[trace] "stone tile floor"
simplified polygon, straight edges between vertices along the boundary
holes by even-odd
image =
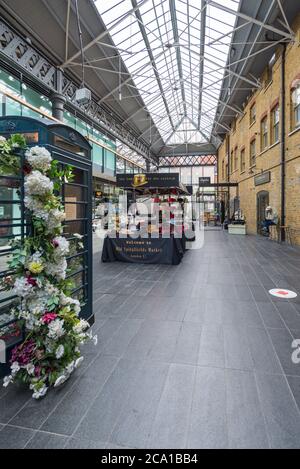
[[[140,265],[116,263],[100,264],[99,241],[94,256],[94,310],[96,314],[95,330],[99,337],[98,345],[85,346],[85,361],[75,376],[59,390],[50,392],[46,399],[36,403],[27,391],[13,387],[0,390],[0,447],[9,448],[286,448],[300,448],[300,365],[293,364],[291,358],[293,338],[300,338],[300,250],[254,236],[236,237],[220,231],[205,232],[205,246],[197,251],[188,251],[179,266]],[[299,295],[295,300],[277,299],[269,295],[268,288],[283,287],[297,291]]]

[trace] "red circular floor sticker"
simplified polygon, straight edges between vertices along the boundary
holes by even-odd
[[[269,290],[269,293],[274,296],[281,298],[285,298],[288,299],[297,297],[297,293],[294,292],[290,290],[280,288],[277,288]]]

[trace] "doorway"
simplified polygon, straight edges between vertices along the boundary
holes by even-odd
[[[269,192],[267,191],[260,191],[257,195],[257,233],[259,234],[263,234],[262,229],[262,223],[265,219],[265,214],[266,208],[269,204]]]

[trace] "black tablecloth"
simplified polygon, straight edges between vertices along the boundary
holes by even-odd
[[[110,262],[117,261],[147,264],[171,264],[176,265],[180,263],[185,251],[185,238],[173,238],[175,237],[168,238],[129,238],[112,238],[108,236],[104,239],[104,243],[102,253],[102,262]]]

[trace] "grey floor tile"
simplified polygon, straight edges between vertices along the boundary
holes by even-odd
[[[198,359],[198,364],[204,366],[215,367],[219,367],[223,368],[225,365],[225,355],[224,344],[223,327],[220,325],[210,325],[204,324],[202,328],[200,344]]]
[[[0,432],[0,449],[23,449],[34,434],[34,431],[32,430],[21,428],[10,426],[5,426]]]
[[[0,423],[8,423],[24,406],[31,398],[31,392],[23,386],[15,385],[11,385],[5,390],[6,392],[0,400]]]
[[[300,329],[300,313],[298,313],[291,303],[290,303],[286,301],[285,302],[281,302],[277,304],[276,305],[278,309],[280,315],[286,325],[289,329]]]
[[[150,432],[168,372],[169,365],[158,362],[148,362],[139,367],[135,386],[130,395],[125,407],[119,416],[112,434],[109,438],[110,442],[124,447],[145,448],[148,436]]]
[[[253,296],[256,301],[271,301],[270,296],[264,287],[260,285],[250,285],[250,288],[252,292]]]
[[[184,321],[202,323],[204,322],[205,306],[206,302],[204,299],[200,298],[192,298],[187,302],[188,306],[184,317]]]
[[[64,449],[105,449],[106,447],[106,443],[86,440],[70,437],[65,444]]]
[[[242,326],[234,326],[226,325],[223,327],[224,335],[225,357],[225,364],[226,368],[236,369],[243,370],[253,370],[253,361],[250,352],[248,342],[247,329]]]
[[[63,449],[68,439],[67,437],[38,431],[33,436],[28,442],[25,447],[27,449]]]
[[[223,322],[223,306],[224,300],[222,299],[206,299],[205,306],[203,321],[204,324],[213,325],[211,324],[216,324],[221,325]]]
[[[193,387],[196,367],[187,365],[173,364],[170,367],[169,372],[153,424],[148,442],[146,447],[153,448],[184,448],[186,443],[190,409],[191,407]]]
[[[269,447],[263,414],[261,410],[255,380],[253,373],[240,371],[226,370],[227,407],[229,443],[229,448],[259,448],[263,449]]]
[[[287,376],[287,379],[294,398],[298,406],[299,412],[300,410],[300,377],[292,376]]]
[[[193,364],[197,364],[200,343],[201,331],[201,325],[197,323],[183,322],[181,326],[176,345],[175,352],[172,358],[172,362],[179,363]]]
[[[172,361],[172,359],[175,353],[178,339],[181,327],[181,323],[177,322],[167,321],[163,321],[159,329],[148,355],[149,358],[156,360],[164,361],[168,362]]]
[[[228,448],[228,438],[226,408],[226,396],[225,371],[217,368],[202,368],[198,367],[196,377],[193,395],[188,435],[187,440],[187,448],[201,449]]]
[[[136,385],[136,381],[139,374],[139,370],[141,366],[146,366],[140,361],[140,366],[134,361],[121,359],[111,375],[94,401],[77,428],[73,436],[93,441],[108,441],[108,440],[114,429],[119,417]]]
[[[41,430],[68,435],[72,435],[77,425],[96,397],[101,391],[107,380],[112,373],[118,362],[116,358],[108,356],[100,356],[81,377],[71,391],[53,411],[43,424]]]
[[[256,375],[258,390],[263,412],[267,423],[267,428],[272,448],[300,448],[300,416],[299,411],[290,391],[287,383],[284,377],[279,375],[261,374],[257,373]]]
[[[285,328],[285,326],[280,316],[275,304],[270,302],[257,302],[257,305],[263,321],[265,326],[265,327],[276,328]]]
[[[254,366],[254,370],[267,373],[277,373],[281,374],[282,370],[281,366],[271,341],[265,329],[260,328],[248,327],[247,329],[248,335],[248,342]]]
[[[133,319],[127,319],[121,326],[116,333],[112,335],[111,340],[107,341],[103,349],[104,354],[109,354],[117,357],[121,357],[125,352],[129,344],[132,339],[137,333],[141,325],[141,320]]]

